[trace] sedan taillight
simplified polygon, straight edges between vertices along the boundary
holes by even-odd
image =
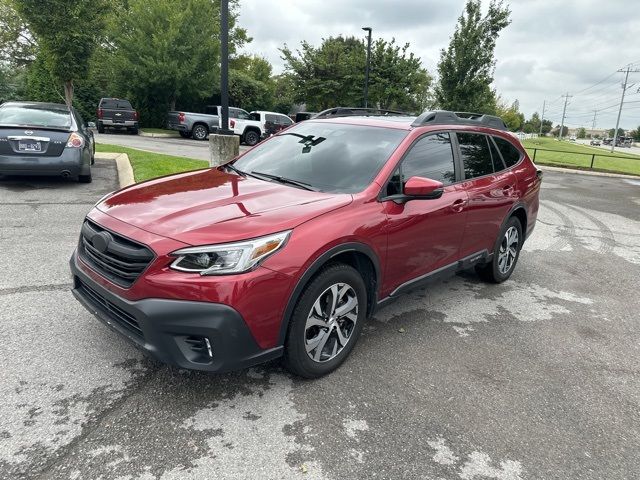
[[[82,136],[75,132],[72,132],[68,139],[66,146],[66,147],[71,148],[80,148],[84,146],[84,140]]]

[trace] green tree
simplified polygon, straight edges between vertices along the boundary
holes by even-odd
[[[0,0],[0,62],[13,68],[21,68],[27,66],[35,59],[37,48],[37,43],[27,26],[18,12],[14,8],[11,0]]]
[[[496,110],[496,95],[491,86],[495,64],[494,53],[497,38],[501,30],[509,25],[510,10],[499,1],[491,0],[487,12],[483,17],[481,9],[481,0],[468,0],[447,49],[442,49],[438,66],[439,81],[435,91],[437,102],[440,108],[457,111],[472,111],[493,114]]]
[[[309,110],[323,110],[332,106],[343,105],[352,106],[361,104],[363,96],[364,70],[366,59],[366,54],[363,43],[354,37],[339,37],[324,39],[320,47],[315,47],[304,40],[301,44],[301,48],[294,52],[285,45],[281,50],[282,58],[285,62],[285,71],[294,77],[294,100],[300,103],[306,103]]]
[[[389,42],[379,38],[372,47],[370,75],[369,96],[370,103],[384,109],[395,109],[420,112],[427,106],[425,97],[429,92],[432,78],[422,66],[421,60],[408,51],[411,44],[407,43],[402,46],[396,45],[394,38]]]
[[[36,40],[45,62],[55,82],[64,86],[65,101],[70,107],[73,101],[74,81],[86,78],[91,56],[97,44],[102,40],[106,24],[106,17],[110,9],[110,3],[106,0],[12,0],[12,5],[19,14]]]
[[[540,125],[541,121],[538,112],[534,112],[531,117],[531,118],[525,121],[522,127],[524,133],[539,133],[540,129]]]
[[[584,127],[580,127],[577,131],[577,133],[576,135],[578,139],[582,139],[586,138],[586,130]]]
[[[552,131],[551,129],[551,133],[554,137],[558,137],[560,132],[560,125],[557,125]],[[568,134],[569,129],[568,128],[567,126],[563,126],[562,131],[562,137],[565,138]]]
[[[608,136],[609,138],[613,138],[615,134],[615,128],[611,128],[608,132]],[[618,137],[626,135],[624,129],[620,128],[618,128]]]
[[[220,44],[219,33],[220,3],[212,0],[186,0],[182,2],[171,0],[129,0],[109,35],[113,42],[114,89],[118,96],[127,96],[141,112],[141,122],[151,126],[163,126],[167,110],[173,110],[177,107],[187,109],[202,105],[205,100],[219,93],[219,80]],[[231,54],[249,40],[245,30],[236,26],[237,12],[237,0],[230,2],[230,33],[229,38]]]
[[[640,126],[633,131],[631,136],[633,137],[636,142],[640,142]]]
[[[524,115],[519,112],[519,103],[517,99],[513,104],[509,106],[498,97],[497,99],[496,114],[502,118],[510,131],[519,131],[524,123]]]
[[[230,103],[248,110],[270,110],[273,102],[272,91],[267,84],[255,79],[246,73],[236,70],[230,70],[229,81]]]
[[[273,107],[272,105],[273,110],[281,113],[288,114],[292,113],[295,103],[294,96],[294,79],[292,75],[287,73],[273,77],[274,84]]]
[[[360,106],[363,102],[366,56],[366,47],[362,41],[354,37],[340,37],[324,38],[320,47],[315,47],[303,40],[300,49],[294,52],[285,45],[281,50],[286,73],[291,79],[293,86],[293,101],[306,104],[309,110],[321,110],[335,106]],[[395,40],[387,41],[378,38],[372,46],[369,91],[369,104],[383,108],[392,108],[412,110],[421,110],[430,100],[429,90],[431,78],[423,67],[419,59],[409,52],[409,43],[402,46],[396,45]]]

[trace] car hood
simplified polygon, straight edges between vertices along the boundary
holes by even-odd
[[[290,229],[326,212],[348,205],[352,200],[351,195],[314,192],[248,177],[243,177],[213,169],[209,169],[161,178],[126,188],[98,203],[97,208],[110,216],[149,232],[192,245],[212,244],[237,241]]]

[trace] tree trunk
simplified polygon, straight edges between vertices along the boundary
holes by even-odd
[[[65,102],[68,107],[71,107],[72,105],[74,90],[73,80],[67,80],[64,84],[65,98]]]

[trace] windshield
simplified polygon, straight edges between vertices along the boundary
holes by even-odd
[[[309,185],[320,191],[339,193],[355,193],[363,190],[371,181],[408,132],[404,130],[366,126],[307,121],[291,128],[284,133],[252,149],[234,163],[235,168],[248,173],[257,172],[281,177]]]
[[[57,128],[68,129],[71,127],[71,116],[69,111],[61,108],[47,107],[40,105],[5,105],[0,108],[0,124],[5,125],[13,125]]]

